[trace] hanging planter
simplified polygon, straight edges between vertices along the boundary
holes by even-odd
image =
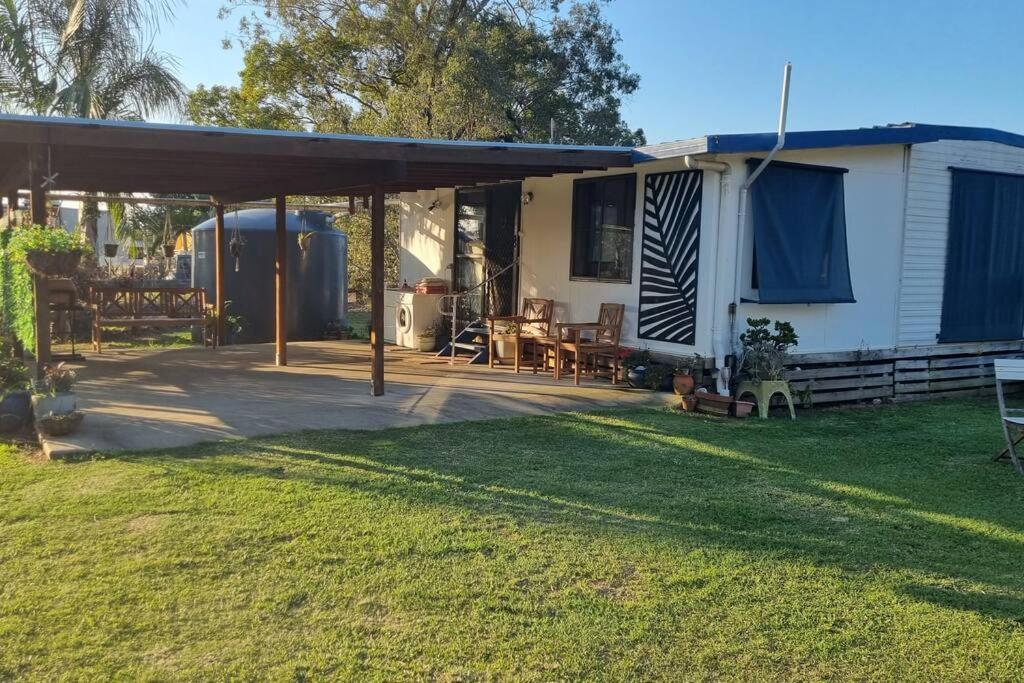
[[[315,233],[311,232],[301,232],[297,238],[298,246],[303,255],[308,251],[311,240]]]
[[[232,235],[229,241],[229,252],[235,261],[235,272],[240,272],[240,259],[245,241],[240,232],[237,208],[234,213],[234,226],[232,231]]]
[[[105,257],[110,258],[115,258],[118,253],[119,245],[116,243],[105,243],[104,246],[104,253]]]
[[[164,257],[169,259],[175,256],[176,249],[174,244],[164,244],[163,249]]]

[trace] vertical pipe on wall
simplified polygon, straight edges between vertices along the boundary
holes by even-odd
[[[278,195],[276,199],[276,213],[275,288],[275,361],[277,366],[287,366],[287,361],[287,245],[286,206],[286,199],[284,195]]]
[[[225,311],[224,241],[225,235],[224,206],[218,202],[215,206],[214,252],[215,266],[215,279],[216,299],[215,303],[217,316],[217,334],[218,344],[223,343],[224,339],[225,323],[224,319]]]
[[[374,186],[371,205],[371,322],[370,337],[372,352],[372,369],[371,373],[372,395],[377,396],[384,395],[384,341],[383,337],[384,313],[385,268],[384,257],[385,229],[385,200],[383,187],[379,184]]]

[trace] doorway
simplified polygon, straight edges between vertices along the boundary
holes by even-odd
[[[490,315],[513,315],[516,311],[519,269],[518,265],[521,183],[504,183],[499,185],[462,189],[456,191],[455,223],[456,242],[454,252],[453,277],[453,292],[472,292],[460,299],[459,322],[464,325]]]

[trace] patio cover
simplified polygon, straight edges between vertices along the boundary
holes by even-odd
[[[436,140],[204,127],[88,119],[0,115],[0,196],[16,201],[18,189],[31,190],[31,210],[37,223],[45,213],[45,191],[209,194],[218,211],[218,248],[223,246],[223,205],[272,197],[277,199],[279,225],[277,283],[277,312],[279,323],[284,319],[284,200],[287,195],[372,196],[372,252],[373,264],[371,339],[373,346],[373,393],[383,394],[384,194],[498,182],[632,165],[631,148]],[[49,331],[40,324],[36,357],[44,363],[49,357]],[[286,363],[283,324],[278,325],[278,363]],[[37,296],[37,318],[43,320],[47,312],[44,296]],[[218,287],[217,308],[223,313],[222,287]],[[225,250],[221,248],[216,258],[221,266]]]

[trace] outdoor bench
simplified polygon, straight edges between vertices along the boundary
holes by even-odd
[[[95,352],[102,353],[102,332],[104,328],[179,326],[205,324],[207,319],[204,288],[169,286],[130,287],[116,286],[97,286],[92,288],[90,294],[90,307],[93,313],[92,334],[92,345]]]

